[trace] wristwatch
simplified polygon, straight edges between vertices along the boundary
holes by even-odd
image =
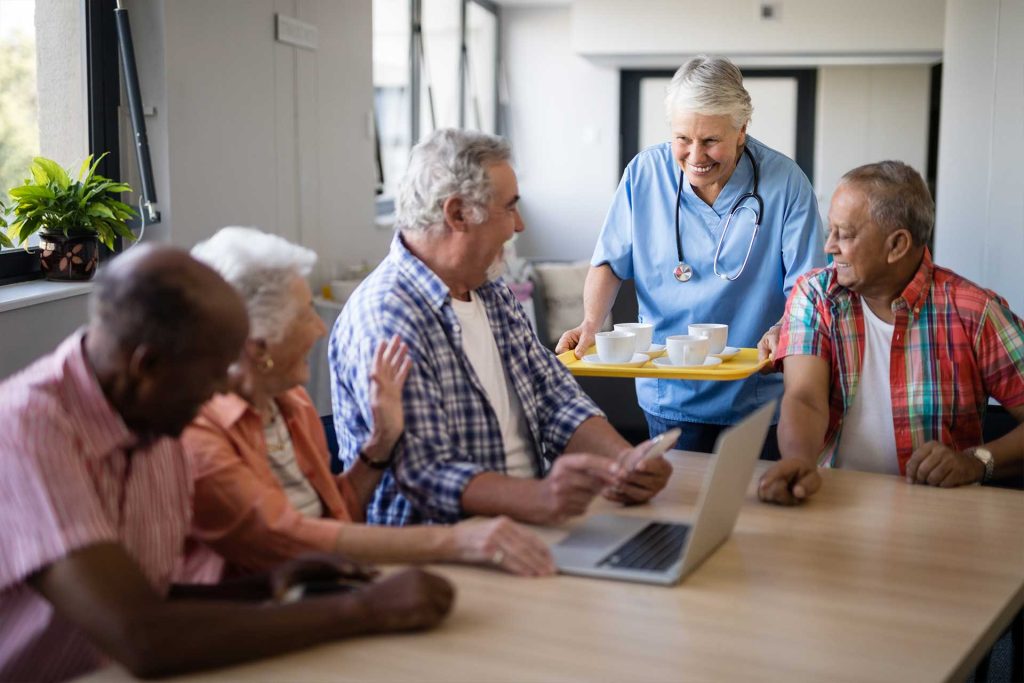
[[[398,449],[393,449],[388,456],[388,457],[382,460],[376,460],[372,459],[362,450],[358,450],[358,458],[370,468],[378,470],[387,470],[393,463]]]
[[[385,470],[392,466],[399,452],[399,444],[404,440],[404,430],[395,443],[387,458],[380,460],[371,459],[361,448],[358,452],[358,458],[370,468],[378,470]]]
[[[984,465],[984,474],[982,480],[983,483],[992,480],[994,469],[994,460],[991,451],[986,448],[979,446],[970,453]]]

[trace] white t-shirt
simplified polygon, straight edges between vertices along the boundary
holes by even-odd
[[[843,419],[837,454],[837,466],[847,469],[888,474],[899,474],[891,400],[890,367],[891,348],[894,325],[883,321],[872,312],[866,302],[862,302],[865,325],[865,338],[864,353],[858,388],[852,405]]]
[[[471,296],[471,301],[467,302],[452,298],[452,306],[461,324],[463,348],[485,391],[499,423],[506,455],[506,472],[509,476],[524,477],[535,477],[532,439],[521,403],[511,384],[503,363],[481,299]]]

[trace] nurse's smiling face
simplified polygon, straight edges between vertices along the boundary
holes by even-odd
[[[673,155],[696,194],[711,206],[728,181],[736,167],[745,139],[745,125],[738,129],[734,127],[731,117],[724,115],[707,115],[691,112],[677,112],[671,120],[672,148]]]

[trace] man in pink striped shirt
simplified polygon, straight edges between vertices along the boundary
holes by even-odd
[[[452,589],[440,578],[418,571],[405,572],[357,591],[291,605],[266,606],[224,601],[230,589],[171,586],[171,577],[181,557],[191,518],[191,469],[176,439],[201,405],[223,384],[229,364],[236,359],[248,329],[244,305],[218,274],[171,247],[138,247],[118,258],[95,281],[89,326],[71,336],[53,353],[0,384],[0,516],[4,528],[0,541],[0,680],[61,680],[88,672],[112,658],[140,675],[158,675],[252,659],[355,633],[423,627],[436,624],[451,606]],[[268,583],[261,583],[246,597],[269,597]],[[275,586],[288,581],[287,572],[274,576]],[[309,564],[290,568],[308,572]]]

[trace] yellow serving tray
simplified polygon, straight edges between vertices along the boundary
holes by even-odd
[[[669,379],[733,381],[747,378],[768,364],[768,360],[758,362],[758,350],[753,348],[741,348],[736,356],[718,365],[709,367],[665,368],[655,366],[650,360],[642,366],[634,367],[615,365],[599,365],[587,363],[575,357],[575,353],[571,350],[557,356],[574,376],[602,377],[623,377],[630,378],[643,377]],[[591,347],[587,353],[596,353],[595,347]]]

